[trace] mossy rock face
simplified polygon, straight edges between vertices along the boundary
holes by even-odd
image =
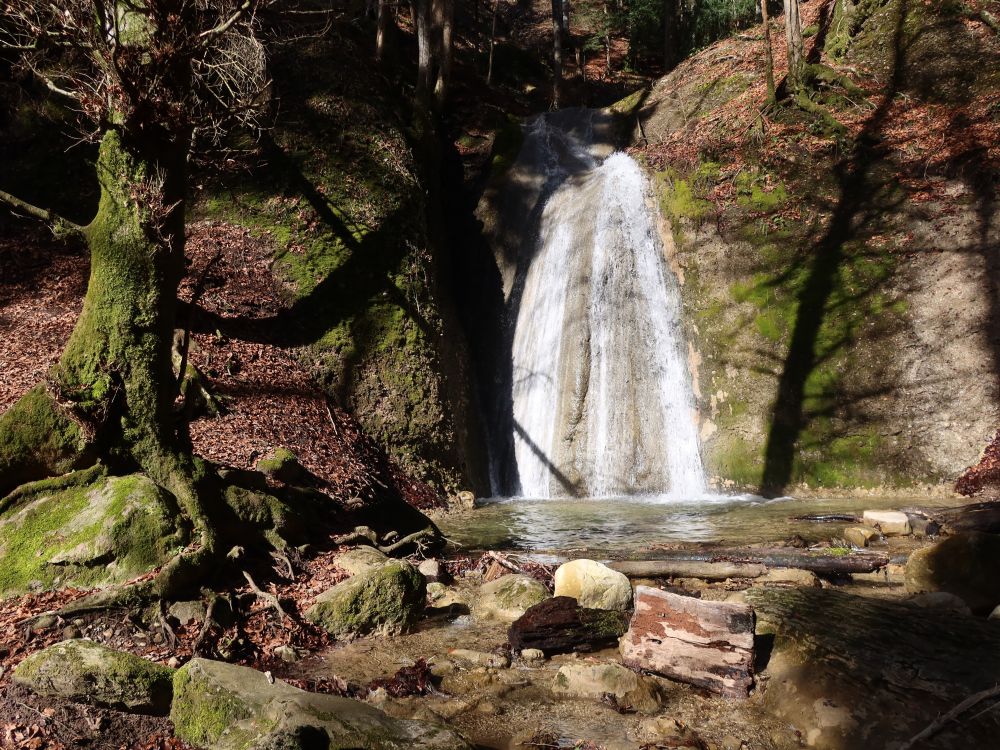
[[[211,750],[246,750],[250,748],[291,750],[321,747],[337,748],[360,747],[376,750],[401,750],[416,747],[438,750],[463,750],[469,747],[456,733],[440,726],[417,721],[395,719],[372,707],[358,701],[333,695],[308,693],[280,681],[270,683],[264,674],[249,668],[196,658],[179,670],[174,677],[174,699],[170,715],[178,737],[194,745]]]
[[[306,619],[322,627],[334,636],[341,638],[377,633],[393,634],[406,631],[415,623],[423,610],[426,598],[426,581],[415,567],[405,561],[393,560],[379,567],[362,572],[336,585],[319,596],[305,614]]]
[[[20,498],[0,515],[0,596],[73,586],[94,587],[124,582],[166,563],[185,543],[188,534],[175,523],[179,515],[172,497],[142,474],[101,479],[85,486],[60,487],[57,480],[40,484],[36,491]]]
[[[88,640],[74,639],[55,644],[26,658],[15,670],[13,680],[41,695],[97,705],[134,713],[165,715],[169,712],[172,694],[173,670],[128,653],[115,651]]]
[[[1000,604],[1000,579],[996,574],[1000,567],[1000,536],[976,532],[968,532],[954,535],[932,546],[920,549],[911,554],[906,564],[905,581],[907,592],[918,593],[944,591],[960,597],[974,613],[983,614],[991,612],[996,605]]]
[[[549,591],[542,583],[527,575],[521,574],[509,574],[480,586],[479,595],[474,603],[473,610],[477,617],[513,622],[523,615],[528,609],[550,597]]]

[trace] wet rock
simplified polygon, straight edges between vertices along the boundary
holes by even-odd
[[[867,547],[871,542],[879,537],[879,533],[874,528],[861,526],[854,526],[846,528],[843,534],[844,539],[854,547],[859,548]]]
[[[569,597],[553,597],[532,607],[520,618],[512,624],[508,633],[508,640],[514,650],[539,649],[547,655],[571,652],[586,652],[613,645],[627,629],[628,615],[619,611],[584,608],[579,606],[576,600]]]
[[[341,638],[373,633],[394,634],[406,631],[416,622],[423,610],[426,598],[426,585],[422,575],[409,562],[392,560],[379,567],[354,576],[336,585],[318,596],[314,604],[304,613],[307,620],[322,627],[336,637]]]
[[[909,535],[912,531],[907,514],[897,511],[880,511],[868,510],[863,512],[863,524],[877,529],[885,536],[901,535]]]
[[[639,729],[640,739],[653,742],[658,746],[664,746],[670,748],[696,748],[700,750],[704,745],[699,736],[692,729],[669,717],[662,716],[644,719],[641,723]]]
[[[753,682],[754,630],[754,614],[751,606],[736,603],[705,601],[640,586],[636,591],[636,607],[627,632],[619,644],[625,665],[656,672],[667,677],[708,689],[728,697],[745,698]]]
[[[561,565],[556,571],[554,577],[554,596],[568,596],[576,599],[580,606],[588,608],[625,611],[631,608],[633,595],[631,583],[625,575],[593,560],[587,559],[577,559]]]
[[[939,609],[952,610],[966,614],[971,614],[971,611],[962,599],[954,595],[947,592],[929,592],[911,596],[910,601],[914,604],[929,609]]]
[[[419,565],[418,569],[428,582],[442,582],[447,579],[447,573],[443,565],[437,560],[432,559],[422,560]]]
[[[505,655],[471,650],[467,649],[450,649],[449,656],[460,661],[477,666],[499,669],[510,667],[510,661],[509,657]]]
[[[1000,569],[1000,536],[976,532],[958,533],[932,546],[919,549],[911,554],[906,564],[905,583],[907,591],[914,594],[927,592],[942,591],[956,595],[964,601],[975,614],[988,614],[1000,601],[1000,577],[995,572]]]
[[[598,700],[610,693],[621,708],[630,708],[643,713],[650,713],[659,709],[663,702],[663,696],[658,684],[651,678],[639,674],[616,662],[592,664],[584,663],[562,665],[554,679],[552,689],[558,695],[573,697],[590,698]]]
[[[776,568],[769,571],[754,581],[754,585],[775,586],[820,587],[820,580],[816,574],[811,571],[791,568]]]
[[[165,715],[170,709],[173,670],[128,653],[115,651],[88,640],[67,640],[51,646],[24,659],[14,671],[13,680],[42,695],[83,703],[89,703],[134,713]]]
[[[530,665],[535,665],[543,663],[546,658],[545,654],[541,649],[529,648],[521,651],[520,654],[520,658],[526,663]]]
[[[551,596],[545,586],[534,578],[521,574],[509,574],[482,585],[471,610],[476,617],[500,620],[506,622],[513,622],[523,615],[526,610]]]
[[[386,555],[373,547],[361,546],[344,552],[336,556],[334,561],[338,568],[342,569],[351,576],[362,575],[374,571],[390,560]]]
[[[372,706],[348,698],[302,691],[279,680],[271,682],[265,674],[249,668],[196,658],[177,672],[174,679],[175,696],[170,714],[177,737],[206,750],[244,750],[250,747],[260,750],[305,750],[316,747],[361,747],[380,750],[414,747],[442,750],[467,750],[468,746],[454,731],[432,723],[392,718]]]

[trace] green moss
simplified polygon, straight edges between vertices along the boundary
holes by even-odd
[[[212,690],[210,686],[192,678],[188,671],[181,669],[175,674],[173,683],[174,699],[171,708],[171,718],[178,736],[197,746],[207,746],[216,743],[228,729],[230,733],[227,748],[249,747],[254,735],[238,731],[237,723],[254,717],[252,710],[228,691]],[[244,735],[242,741],[235,733]]]
[[[355,576],[339,584],[318,597],[315,604],[306,613],[306,618],[339,638],[370,633],[397,633],[410,629],[422,611],[426,598],[426,581],[415,567],[403,561],[393,560],[378,568]]]
[[[79,427],[63,413],[47,393],[43,384],[28,391],[15,405],[0,416],[0,494],[4,494],[22,483],[50,475],[66,473],[85,447],[85,439]]]
[[[522,146],[524,138],[521,121],[513,117],[508,117],[496,128],[493,145],[491,152],[491,178],[501,175],[514,163]]]
[[[628,628],[628,615],[623,612],[608,610],[587,610],[583,620],[590,630],[604,638],[612,639],[622,637]]]
[[[646,97],[649,89],[643,88],[632,93],[612,104],[609,108],[612,112],[623,117],[629,117],[633,116]]]
[[[31,590],[69,585],[86,586],[126,580],[163,564],[186,542],[186,533],[174,525],[177,509],[166,495],[147,479],[138,474],[50,492],[38,487],[32,497],[24,498],[0,516],[0,594],[22,593]]]

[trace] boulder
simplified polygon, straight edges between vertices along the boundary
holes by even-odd
[[[521,574],[510,574],[498,578],[482,585],[473,604],[472,611],[475,616],[486,619],[494,619],[506,622],[513,622],[523,615],[529,608],[548,598],[550,594],[544,585],[532,577]]]
[[[431,559],[427,559],[420,562],[418,569],[428,582],[443,582],[449,578],[443,565],[437,560]]]
[[[332,695],[306,692],[250,668],[197,658],[178,670],[174,678],[174,699],[170,715],[177,736],[188,743],[209,750],[306,750],[317,747],[360,748],[375,750],[400,750],[412,748],[427,748],[431,750],[466,750],[469,746],[453,731],[435,724],[392,718],[376,708],[356,700]]]
[[[897,511],[880,511],[868,510],[863,512],[863,524],[877,529],[885,536],[899,535],[908,535],[912,532],[908,517],[905,513]]]
[[[333,563],[350,576],[361,575],[374,571],[389,561],[389,557],[374,547],[366,546],[362,546],[346,551],[336,556]]]
[[[426,598],[426,584],[422,575],[407,561],[391,560],[380,567],[351,577],[319,595],[314,603],[305,613],[305,618],[338,638],[346,638],[374,633],[385,634],[397,634],[408,630],[423,612]]]
[[[55,479],[40,483],[33,492],[17,498],[0,515],[0,559],[7,563],[0,566],[0,597],[32,591],[73,586],[87,588],[122,583],[165,564],[186,542],[186,534],[176,526],[177,511],[174,499],[142,474],[103,478],[82,486],[58,486]]]
[[[13,681],[26,686],[38,694],[135,713],[165,715],[170,711],[173,670],[128,653],[113,650],[88,640],[77,639],[60,642],[33,654],[22,661],[14,672]]]
[[[855,526],[846,528],[843,534],[844,539],[855,548],[863,548],[868,546],[871,541],[875,540],[879,537],[879,533],[874,528],[862,526]]]
[[[515,652],[522,652],[529,649],[541,650],[546,655],[573,652],[586,652],[614,645],[627,629],[628,615],[620,611],[581,608],[575,599],[568,597],[553,597],[542,602],[529,609],[511,625],[508,634],[509,642]]]
[[[619,707],[645,713],[656,712],[663,705],[663,697],[661,689],[654,679],[637,673],[616,662],[594,663],[567,664],[561,667],[554,679],[552,689],[558,695],[599,700],[609,694],[613,696]]]
[[[1000,536],[976,532],[966,532],[951,536],[931,546],[920,549],[912,553],[907,561],[905,573],[905,585],[908,592],[913,594],[937,591],[943,591],[959,596],[975,614],[988,614],[1000,601],[1000,577],[995,572],[1000,569]]]
[[[703,600],[640,586],[636,591],[636,606],[627,632],[619,644],[625,665],[659,673],[670,678],[708,689],[727,697],[746,698],[753,683],[754,631],[755,621],[752,607],[744,604]]]
[[[568,596],[576,599],[581,607],[624,611],[631,608],[633,595],[631,584],[627,576],[593,560],[585,559],[578,559],[563,564],[556,570],[554,578],[554,596]]]

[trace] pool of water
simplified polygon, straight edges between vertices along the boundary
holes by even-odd
[[[625,557],[652,546],[679,543],[720,543],[738,545],[766,543],[786,539],[797,534],[810,543],[837,536],[850,522],[819,522],[793,519],[805,515],[861,515],[865,509],[931,508],[961,505],[963,498],[944,497],[762,498],[754,496],[714,496],[688,501],[647,498],[551,499],[494,498],[480,501],[476,509],[447,515],[437,520],[446,537],[471,549],[513,550],[553,554],[589,552],[604,557]]]

